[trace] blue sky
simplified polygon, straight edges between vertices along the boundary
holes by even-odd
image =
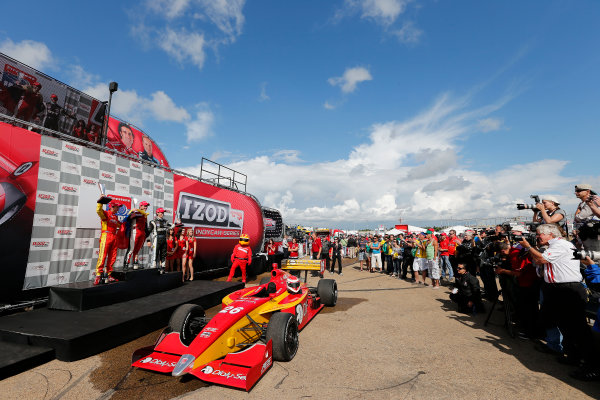
[[[515,210],[514,203],[528,200],[530,193],[558,196],[567,212],[573,212],[577,203],[572,190],[575,183],[588,182],[600,189],[600,177],[594,163],[600,124],[600,24],[600,4],[596,1],[483,1],[413,0],[261,1],[151,0],[145,1],[104,1],[101,7],[91,2],[34,2],[29,8],[26,26],[21,18],[6,18],[0,28],[0,50],[102,100],[107,98],[107,83],[114,79],[121,88],[113,97],[113,113],[147,131],[161,146],[174,168],[197,173],[201,155],[248,174],[248,191],[257,196],[263,205],[281,209],[289,223],[357,228],[404,221],[419,224],[451,218],[475,218],[529,215]]]

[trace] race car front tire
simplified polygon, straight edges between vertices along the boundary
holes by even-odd
[[[194,304],[184,304],[179,306],[172,315],[169,321],[169,326],[172,332],[179,332],[181,341],[184,345],[188,346],[202,329],[200,321],[205,318],[205,311],[201,306]]]
[[[296,317],[290,313],[284,312],[276,312],[271,317],[267,327],[266,336],[266,340],[272,340],[272,349],[273,359],[277,361],[289,361],[293,359],[298,349],[299,344],[298,333],[298,327]]]
[[[327,306],[331,307],[336,305],[337,301],[338,292],[337,285],[336,281],[332,279],[321,279],[318,283],[317,289],[317,293],[320,298],[321,303]]]

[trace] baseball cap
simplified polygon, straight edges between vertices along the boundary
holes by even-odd
[[[544,200],[553,202],[558,205],[559,204],[560,204],[556,197],[548,195],[549,196],[542,196],[541,200],[543,201]]]
[[[148,206],[151,204],[147,203],[149,202],[143,201],[138,205],[143,206]]]
[[[158,208],[156,211],[156,213],[165,213],[165,209],[163,208]]]
[[[51,94],[50,98],[53,99],[58,99],[58,96],[55,94]]]
[[[575,190],[592,190],[592,186],[590,184],[584,183],[580,183],[582,184],[575,185]]]
[[[436,232],[432,229],[429,229],[428,228],[427,233],[433,233]]]
[[[32,86],[41,87],[42,85],[38,82],[34,82],[32,85]]]

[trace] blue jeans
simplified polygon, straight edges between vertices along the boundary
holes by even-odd
[[[446,255],[444,256],[440,256],[440,263],[441,275],[444,279],[446,275],[445,271],[447,270],[448,272],[448,278],[450,279],[454,278],[453,271],[449,258],[450,257]]]
[[[393,273],[399,277],[401,273],[401,269],[402,259],[400,258],[395,258],[397,259],[393,259]]]

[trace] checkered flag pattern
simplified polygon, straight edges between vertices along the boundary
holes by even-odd
[[[40,159],[36,203],[30,249],[24,285],[24,289],[29,289],[90,280],[94,274],[99,252],[100,221],[97,215],[84,215],[85,219],[94,218],[96,222],[86,226],[81,222],[80,202],[91,202],[84,194],[93,190],[99,198],[98,183],[105,185],[107,195],[113,193],[132,199],[143,198],[151,203],[149,219],[153,217],[155,208],[162,207],[168,210],[174,210],[174,183],[173,174],[164,170],[107,153],[43,135],[40,150]],[[143,246],[138,258],[143,265],[150,261],[150,248]],[[123,266],[126,250],[119,250],[115,267]],[[121,209],[120,220],[130,210]]]

